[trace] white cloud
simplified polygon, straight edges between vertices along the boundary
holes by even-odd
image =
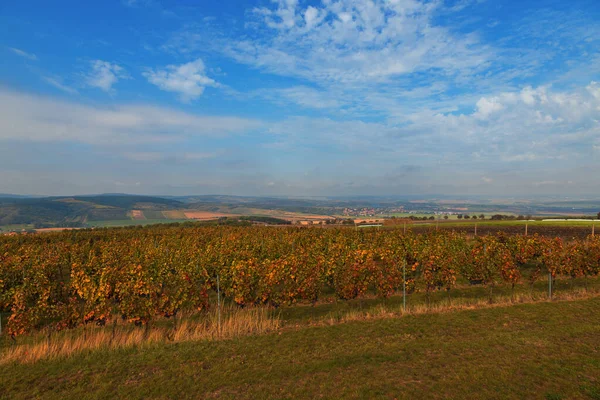
[[[473,35],[457,34],[446,28],[436,24],[435,17],[443,6],[442,2],[424,2],[413,0],[391,1],[380,0],[372,1],[355,0],[325,1],[319,5],[303,6],[297,1],[277,0],[274,7],[263,7],[254,10],[255,24],[258,29],[269,28],[272,32],[261,30],[261,39],[213,43],[216,51],[222,51],[237,60],[265,70],[283,75],[300,77],[323,84],[336,82],[361,83],[387,81],[395,76],[422,71],[442,71],[446,74],[461,74],[484,67],[490,56],[489,52]]]
[[[220,137],[232,134],[241,134],[257,129],[262,125],[258,121],[234,117],[222,117],[200,116],[164,108],[142,105],[124,105],[113,107],[96,107],[61,101],[48,97],[29,95],[6,90],[0,88],[0,140],[13,140],[42,142],[65,141],[94,144],[121,143],[144,143],[174,141],[181,141],[194,136]]]
[[[46,142],[67,141],[91,144],[95,147],[110,143],[125,147],[118,151],[122,158],[160,167],[198,162],[217,163],[228,157],[216,157],[218,147],[235,148],[237,135],[245,135],[260,131],[260,135],[244,149],[243,161],[247,161],[246,154],[260,154],[260,162],[269,167],[256,168],[267,175],[251,182],[281,182],[281,194],[296,190],[341,190],[356,193],[377,186],[376,190],[383,193],[390,184],[414,185],[414,190],[435,192],[446,188],[450,181],[456,188],[480,185],[490,191],[508,184],[531,188],[533,183],[550,180],[565,181],[571,179],[566,171],[574,171],[585,162],[587,171],[577,173],[576,186],[599,181],[591,175],[598,171],[597,147],[600,142],[600,100],[588,89],[592,84],[568,91],[560,91],[547,87],[526,87],[522,90],[493,93],[471,103],[469,108],[490,103],[494,112],[481,119],[481,110],[490,109],[481,106],[468,113],[444,113],[426,109],[408,114],[402,122],[371,122],[308,117],[283,117],[279,121],[263,122],[231,117],[204,117],[157,107],[126,105],[114,107],[94,107],[0,90],[0,139],[8,142]],[[221,176],[226,185],[242,180],[239,167]],[[404,175],[393,172],[400,165],[414,165],[420,173]],[[309,169],[320,170],[311,183],[301,181]],[[349,176],[356,185],[337,189],[335,182],[347,181]],[[297,93],[310,92],[312,88],[300,87]],[[176,140],[178,148],[164,144]],[[551,186],[539,186],[540,190],[551,190]]]
[[[32,53],[29,53],[20,49],[16,48],[9,47],[8,49],[14,53],[22,57],[32,61],[37,61],[37,59],[38,59],[36,55]]]
[[[490,115],[494,113],[503,109],[504,107],[500,102],[498,98],[482,98],[476,103],[477,111],[477,115],[482,118],[486,118]]]
[[[78,92],[77,90],[73,88],[62,83],[62,81],[58,78],[45,76],[41,78],[43,80],[50,85],[64,92],[71,94],[77,94]]]
[[[289,88],[277,89],[263,89],[252,92],[251,95],[263,98],[281,105],[286,105],[290,103],[299,105],[305,108],[316,109],[328,109],[332,111],[339,112],[345,106],[344,95],[341,93],[334,93],[330,91],[324,91],[305,86],[294,86]]]
[[[111,92],[113,85],[117,83],[119,79],[127,78],[128,76],[126,72],[123,68],[116,64],[100,60],[95,60],[91,62],[91,68],[86,77],[86,83],[88,86],[98,88],[106,92]]]
[[[206,87],[218,87],[219,85],[216,81],[206,76],[204,62],[200,59],[181,65],[168,65],[165,69],[149,70],[143,74],[148,80],[151,83],[163,90],[178,93],[182,101],[188,102],[197,98],[202,95]]]
[[[266,7],[256,8],[253,10],[256,14],[262,17],[267,25],[272,28],[279,29],[291,28],[295,26],[296,22],[296,9],[298,5],[298,0],[275,0],[272,2],[277,3],[277,7],[274,11]]]
[[[600,83],[596,82],[597,81],[592,81],[586,88],[589,93],[595,98],[599,100],[600,100]]]
[[[537,155],[533,153],[530,152],[522,154],[506,155],[502,157],[503,160],[509,162],[531,161],[533,161],[537,159]]]
[[[304,19],[306,26],[310,28],[311,27],[318,21],[319,13],[318,9],[314,7],[310,6],[305,10],[304,15]]]
[[[156,162],[160,161],[167,162],[176,162],[199,161],[213,158],[217,155],[216,153],[200,152],[193,152],[173,153],[154,151],[149,151],[145,152],[141,151],[135,151],[131,152],[126,152],[121,155],[128,160],[144,162]]]

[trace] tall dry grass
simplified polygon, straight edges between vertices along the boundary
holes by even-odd
[[[176,319],[164,320],[145,328],[134,327],[130,324],[115,319],[116,323],[101,327],[93,326],[55,333],[50,335],[41,333],[32,338],[31,342],[11,346],[0,354],[0,365],[13,362],[30,363],[45,359],[67,357],[86,351],[117,349],[148,346],[162,343],[229,339],[242,336],[263,334],[279,330],[283,327],[283,322],[268,309],[262,307],[242,309],[232,306],[222,308],[222,317],[220,325],[216,309],[200,317],[193,314],[180,316]],[[370,308],[334,311],[323,317],[303,323],[286,326],[288,330],[299,329],[305,326],[325,326],[351,322],[402,317],[406,315],[414,315],[452,312],[497,307],[504,307],[516,304],[548,302],[548,294],[541,292],[523,292],[512,295],[496,295],[491,304],[487,297],[476,298],[458,297],[445,299],[428,305],[425,303],[407,304],[407,309],[403,310],[401,305],[393,305],[379,304]],[[600,296],[600,288],[586,289],[582,288],[556,293],[551,301],[569,301],[596,297]]]
[[[179,317],[161,325],[142,327],[135,327],[114,319],[115,323],[101,327],[93,326],[46,335],[41,335],[33,338],[33,342],[11,346],[0,354],[0,364],[15,362],[26,363],[32,363],[39,360],[66,357],[86,351],[117,349],[148,346],[159,343],[230,339],[242,336],[261,334],[278,330],[280,326],[280,319],[265,308],[251,308],[243,309],[228,307],[222,311],[221,323],[219,325],[217,311],[214,310],[200,318],[191,315]]]
[[[315,321],[312,325],[333,325],[343,323],[388,318],[397,318],[406,315],[413,315],[441,313],[497,307],[503,307],[518,304],[581,300],[600,296],[600,289],[585,289],[581,288],[554,295],[551,300],[546,293],[519,293],[513,295],[495,296],[492,303],[486,298],[452,298],[427,305],[426,303],[408,304],[405,311],[401,306],[389,306],[385,304],[380,304],[365,310],[345,310],[341,312],[333,312],[322,319]]]

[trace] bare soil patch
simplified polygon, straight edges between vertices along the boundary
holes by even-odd
[[[142,210],[132,210],[131,212],[133,219],[138,220],[145,220],[146,218]]]
[[[202,211],[186,211],[182,213],[186,216],[185,217],[189,219],[200,220],[210,220],[217,219],[223,217],[233,217],[236,215],[216,212]]]

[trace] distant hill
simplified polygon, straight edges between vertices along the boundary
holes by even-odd
[[[43,196],[23,195],[10,194],[4,193],[0,193],[0,199],[5,198],[28,198],[45,197]]]
[[[0,197],[0,225],[32,224],[36,227],[69,226],[73,227],[81,226],[87,221],[120,220],[130,219],[131,211],[135,209],[154,211],[169,210],[182,207],[183,203],[176,200],[157,197],[129,195],[96,195],[92,196],[79,196],[35,198],[12,196],[14,197]]]
[[[477,214],[499,214],[553,216],[596,216],[600,208],[600,200],[569,200],[551,199],[544,202],[522,201],[505,202],[426,199],[409,201],[377,196],[333,197],[267,197],[216,195],[176,196],[153,196],[112,193],[110,194],[42,197],[0,194],[0,226],[6,229],[95,226],[114,226],[179,221],[191,218],[204,219],[211,215],[216,219],[226,217],[236,218],[240,216],[267,217],[282,220],[309,218],[313,216],[356,215],[392,215],[400,210],[404,213],[422,213],[431,215],[442,212]],[[254,223],[281,223],[274,220],[247,220]],[[188,215],[195,213],[202,213],[202,218]]]

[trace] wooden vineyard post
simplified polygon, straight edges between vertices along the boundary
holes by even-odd
[[[217,297],[218,305],[217,303],[218,319],[218,327],[217,325],[218,331],[218,336],[220,336],[221,332],[221,319],[220,290],[220,279],[218,273],[217,276],[217,291],[218,299]]]
[[[404,226],[403,233],[406,234],[406,222],[404,222]]]
[[[477,223],[475,223],[474,231],[474,235],[477,236]]]
[[[525,236],[529,235],[528,234],[528,225],[526,222],[525,231]]]
[[[593,222],[592,227],[592,232],[591,236],[594,237],[595,235],[595,225]]]
[[[406,259],[403,264],[403,313],[407,312],[406,311]]]

